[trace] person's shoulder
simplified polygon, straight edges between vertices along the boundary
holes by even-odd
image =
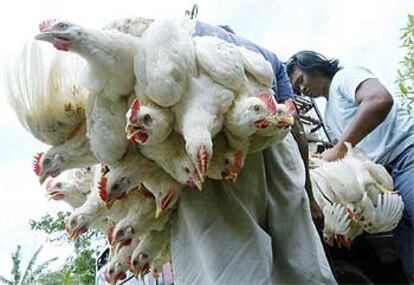
[[[362,83],[368,79],[372,78],[376,78],[374,74],[368,69],[364,67],[360,66],[353,66],[349,67],[346,67],[339,70],[334,76],[331,82],[330,91],[333,94],[337,93],[337,95],[348,99],[355,100],[355,93],[357,89],[360,85]]]
[[[342,84],[349,84],[352,82],[361,81],[365,80],[369,78],[375,78],[375,75],[367,68],[360,66],[349,66],[351,67],[346,67],[342,68],[337,72],[336,73],[332,79],[331,85],[336,86],[338,86]]]
[[[367,68],[360,66],[349,66],[351,67],[346,67],[342,68],[334,75],[333,80],[337,78],[353,77],[368,76],[370,76],[371,77],[375,75]]]

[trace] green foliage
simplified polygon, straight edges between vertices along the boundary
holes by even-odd
[[[64,265],[59,270],[45,274],[39,278],[39,284],[46,285],[62,284],[66,285],[79,284],[94,284],[95,280],[95,261],[98,253],[101,248],[91,244],[104,238],[96,231],[90,231],[80,236],[74,241],[69,240],[65,231],[65,227],[64,220],[71,214],[68,212],[58,212],[55,217],[49,215],[43,216],[39,221],[31,220],[29,223],[32,230],[39,230],[48,234],[50,236],[46,240],[58,244],[71,244],[74,248],[74,255],[67,258]]]
[[[39,281],[45,273],[48,268],[50,264],[57,260],[57,257],[52,258],[43,263],[39,265],[36,264],[37,258],[43,247],[44,246],[40,246],[33,255],[30,260],[26,268],[24,273],[22,274],[20,265],[22,260],[21,253],[21,247],[22,246],[18,245],[16,251],[12,255],[12,269],[11,273],[12,277],[12,280],[8,280],[8,279],[0,275],[0,283],[10,285],[20,285],[39,284]]]
[[[406,27],[401,29],[401,35],[402,47],[405,49],[406,53],[403,59],[400,63],[400,67],[397,71],[397,81],[400,91],[401,98],[403,99],[402,103],[410,113],[414,107],[414,15],[410,14],[409,13]]]

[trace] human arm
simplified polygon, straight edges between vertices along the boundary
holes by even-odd
[[[322,159],[329,161],[333,161],[342,158],[346,153],[345,142],[349,142],[354,146],[385,120],[393,105],[393,98],[386,88],[375,78],[370,78],[361,83],[356,90],[355,97],[355,101],[358,105],[358,107],[355,115],[351,122],[339,139],[338,143],[332,148],[322,153]]]
[[[307,193],[309,199],[312,218],[314,222],[318,229],[323,229],[323,215],[322,211],[315,200],[313,195],[309,169],[309,149],[307,140],[304,129],[299,117],[299,114],[295,114],[295,122],[292,128],[292,134],[294,138],[298,145],[299,150],[305,167],[305,189]]]

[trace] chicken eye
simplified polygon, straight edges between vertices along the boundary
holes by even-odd
[[[77,226],[77,221],[76,220],[72,220],[70,223],[70,224],[72,228],[76,228]]]
[[[149,123],[152,121],[152,117],[148,114],[146,114],[143,118],[144,123],[148,124]]]
[[[43,161],[43,165],[47,165],[50,164],[51,160],[50,158],[45,158]]]
[[[142,261],[143,258],[145,260],[149,257],[148,254],[144,253],[140,253],[139,256],[139,257]]]
[[[113,192],[114,191],[117,191],[118,190],[120,186],[119,183],[114,183],[111,188]]]
[[[61,184],[63,183],[59,182],[55,184],[55,188],[61,189],[63,185]]]
[[[190,173],[190,169],[187,167],[184,168],[184,169],[186,173]]]
[[[134,267],[137,267],[139,265],[139,261],[136,259],[134,259],[132,264],[133,264]]]
[[[260,106],[258,105],[254,105],[253,107],[254,111],[260,111]]]
[[[224,164],[229,164],[230,163],[229,159],[226,158],[224,162],[226,163]]]
[[[61,23],[56,24],[56,28],[60,30],[63,30],[67,28],[69,26],[65,23],[59,22]]]

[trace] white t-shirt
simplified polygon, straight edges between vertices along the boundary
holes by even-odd
[[[409,114],[399,107],[395,99],[394,104],[390,112],[384,121],[365,137],[357,146],[361,148],[370,159],[378,163],[385,165],[393,161],[401,152],[414,143],[414,114]],[[336,73],[331,82],[329,93],[329,99],[326,106],[325,113],[325,121],[328,131],[332,138],[339,139],[353,119],[356,113],[358,106],[355,99],[356,91],[360,84],[371,78],[376,78],[369,70],[361,67],[351,67],[342,69]]]

